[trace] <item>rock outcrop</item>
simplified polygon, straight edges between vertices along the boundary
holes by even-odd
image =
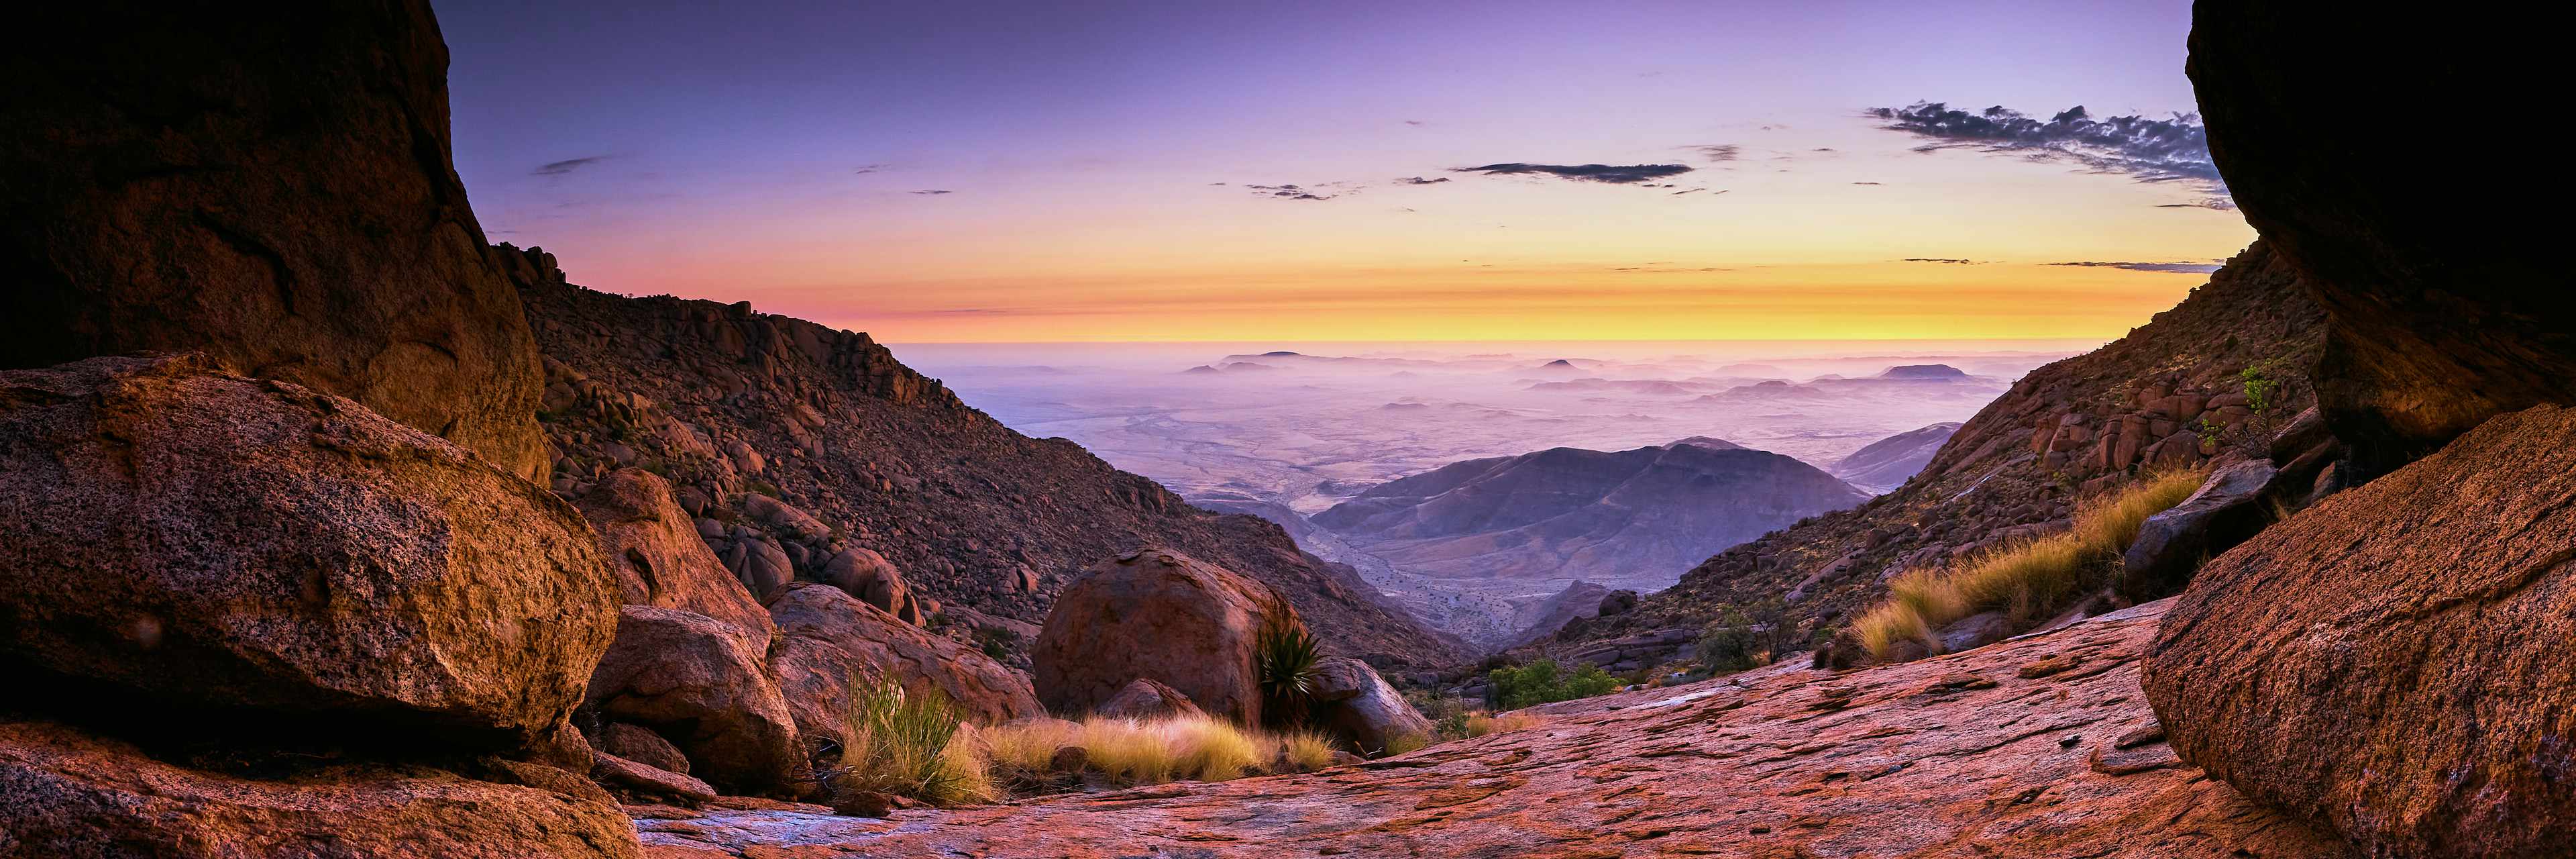
[[[770,615],[710,550],[686,512],[677,505],[665,480],[641,469],[623,469],[607,476],[575,502],[595,532],[611,567],[617,572],[622,599],[626,604],[681,609],[737,626],[755,648],[766,650],[774,629]]]
[[[55,723],[0,720],[0,855],[35,857],[217,856],[266,857],[365,857],[387,859],[524,859],[528,857],[587,857],[627,859],[641,855],[630,820],[595,787],[566,772],[556,789],[473,780],[437,770],[352,764],[300,771],[291,776],[217,773],[165,763],[126,743],[98,738]]]
[[[1311,718],[1315,725],[1359,749],[1373,753],[1388,750],[1405,741],[1429,742],[1434,725],[1366,663],[1343,657],[1329,657],[1319,661],[1311,698],[1313,707]]]
[[[66,681],[257,725],[340,733],[343,720],[398,732],[407,725],[441,741],[501,751],[530,747],[563,724],[613,630],[614,584],[579,515],[544,491],[445,441],[376,415],[353,402],[288,383],[232,376],[195,356],[91,359],[52,369],[0,372],[0,641],[11,661]]]
[[[880,599],[860,577],[870,552],[898,571],[906,600],[887,609],[971,641],[970,627],[932,623],[935,605],[968,607],[983,616],[1027,622],[1042,620],[1067,582],[1097,560],[1140,545],[1163,545],[1263,582],[1294,604],[1329,647],[1387,666],[1431,667],[1467,660],[1464,644],[1429,630],[1360,579],[1356,571],[1306,555],[1273,522],[1200,510],[1150,480],[1115,469],[1068,440],[1027,438],[961,402],[944,386],[907,368],[869,336],[714,302],[622,297],[568,285],[550,254],[502,246],[547,363],[543,395],[548,436],[560,451],[554,489],[575,499],[620,467],[645,467],[671,475],[675,496],[721,559],[762,599],[790,580],[819,581],[833,574],[836,559],[863,599]]]
[[[447,438],[521,477],[543,478],[548,460],[535,416],[540,361],[516,293],[488,249],[449,158],[444,44],[423,1],[255,7],[72,4],[20,21],[0,56],[0,75],[12,82],[0,99],[0,213],[22,228],[0,232],[0,368],[26,368],[143,350],[208,352],[234,370],[349,397],[398,422]]]
[[[2566,177],[2493,157],[2440,123],[2396,123],[2359,136],[2326,132],[2336,122],[2396,104],[2439,104],[2454,116],[2513,116],[2528,108],[2526,83],[2555,75],[2554,40],[2541,29],[2501,26],[2476,14],[2346,15],[2291,3],[2199,3],[2195,11],[2188,66],[2213,157],[2235,202],[2274,249],[2295,264],[2331,321],[2317,386],[2330,426],[2353,445],[2367,473],[2378,474],[2421,455],[2492,415],[2540,403],[2568,404],[2576,392],[2576,287],[2558,249],[2564,243],[2554,219],[2542,217],[2458,217],[2461,212],[2516,213],[2567,188]]]
[[[2576,409],[2539,407],[2493,419],[2422,461],[2327,499],[2207,564],[2171,613],[2149,655],[2146,690],[2181,756],[2253,796],[2340,831],[2371,855],[2534,856],[2565,850],[2576,820],[2576,662],[2565,651],[2576,635],[2576,436]]]
[[[1220,567],[1168,549],[1142,549],[1103,562],[1065,588],[1031,651],[1035,687],[1040,700],[1058,714],[1087,714],[1139,678],[1155,680],[1180,691],[1208,713],[1243,724],[1260,724],[1263,702],[1255,677],[1256,639],[1267,624],[1296,622],[1296,613],[1270,588]]]
[[[2138,691],[2138,657],[2159,621],[2160,602],[1976,651],[1837,675],[1783,667],[1690,685],[1586,699],[1537,727],[1437,745],[1414,753],[1315,773],[1054,797],[990,808],[896,811],[884,820],[836,819],[769,811],[649,812],[637,825],[655,856],[682,859],[840,852],[893,856],[1065,857],[1162,855],[1208,857],[1352,856],[1761,857],[1957,856],[2325,859],[2342,855],[2342,846],[2247,800],[2174,757]]]
[[[2194,493],[2174,507],[2146,518],[2124,554],[2121,590],[2149,598],[2178,592],[2202,562],[2246,540],[2270,524],[2278,499],[2270,497],[2282,472],[2265,459],[2239,461],[2214,471]]]
[[[1027,678],[968,646],[921,629],[833,587],[811,583],[790,584],[769,606],[781,634],[768,662],[796,724],[808,740],[843,741],[851,684],[891,677],[910,691],[935,691],[947,697],[971,721],[990,725],[1044,713]]]
[[[691,774],[732,793],[754,794],[789,792],[804,772],[806,760],[795,721],[767,669],[764,650],[746,641],[736,626],[682,610],[629,605],[619,611],[615,641],[597,665],[583,709],[600,719],[646,727],[666,738],[688,756]]]

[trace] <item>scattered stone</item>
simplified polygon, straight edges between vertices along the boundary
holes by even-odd
[[[1093,711],[1098,716],[1147,720],[1162,718],[1205,717],[1205,713],[1184,694],[1168,686],[1148,678],[1137,678]]]

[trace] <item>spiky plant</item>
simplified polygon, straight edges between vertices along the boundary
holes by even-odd
[[[1257,634],[1255,643],[1257,682],[1262,695],[1265,720],[1275,725],[1298,726],[1305,723],[1313,696],[1320,681],[1318,641],[1300,623],[1285,619],[1273,619]]]

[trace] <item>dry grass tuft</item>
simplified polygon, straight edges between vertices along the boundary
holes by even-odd
[[[1313,772],[1333,765],[1334,749],[1330,741],[1321,735],[1308,731],[1297,731],[1282,737],[1282,755],[1289,765],[1300,772]]]
[[[1544,724],[1546,720],[1543,716],[1522,712],[1509,712],[1498,715],[1478,714],[1469,716],[1466,721],[1466,736],[1477,737],[1497,733],[1520,730]]]
[[[826,786],[836,794],[881,793],[907,797],[942,806],[989,802],[997,796],[975,728],[963,723],[951,702],[937,693],[907,694],[900,684],[889,679],[872,681],[853,677],[851,702],[845,717],[846,739],[838,766],[824,775]]]
[[[2017,625],[2030,623],[2043,613],[2054,611],[2099,581],[2097,574],[2118,561],[2147,519],[2186,500],[2207,479],[2206,469],[2187,469],[2154,474],[2111,495],[2089,501],[2079,509],[2069,530],[1987,552],[1962,566],[1943,571],[1920,570],[1907,572],[1892,582],[1888,599],[1862,616],[1852,631],[1875,658],[1888,659],[1906,642],[1918,642],[1928,653],[1939,653],[1938,628],[1981,611],[2006,610]]]
[[[1301,769],[1329,766],[1333,748],[1321,736],[1303,732],[1282,737],[1243,729],[1223,720],[1202,716],[1146,720],[1094,717],[1077,724],[1041,719],[982,730],[981,745],[996,774],[1021,783],[1046,781],[1056,750],[1069,746],[1082,747],[1087,767],[1122,785],[1157,784],[1178,780],[1225,781],[1259,771],[1284,754]]]

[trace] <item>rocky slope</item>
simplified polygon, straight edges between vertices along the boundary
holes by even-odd
[[[1874,492],[1886,492],[1901,486],[1925,467],[1962,424],[1952,422],[1935,424],[1889,437],[1867,445],[1834,464],[1828,471],[1857,487]]]
[[[1727,550],[1696,565],[1673,587],[1644,597],[1636,610],[1611,618],[1569,623],[1550,648],[1560,654],[1629,661],[1680,655],[1701,627],[1733,607],[1772,627],[1780,646],[1800,648],[1884,595],[1886,580],[1908,569],[1936,566],[2014,538],[2064,526],[2078,501],[2152,469],[2205,462],[2209,450],[2267,452],[2314,400],[2304,380],[2321,348],[2323,313],[2295,287],[2299,273],[2259,241],[2230,261],[2177,306],[2101,349],[2035,370],[1957,429],[1923,471],[1892,492],[1848,510],[1820,515]],[[2251,366],[2281,383],[2258,414],[2239,374]]]
[[[1361,855],[1416,856],[1978,856],[2333,857],[2340,846],[2239,796],[2174,758],[2138,690],[2139,659],[2165,605],[2157,603],[1980,651],[1842,674],[1790,668],[1581,702],[1545,724],[1320,773],[1155,787],[978,809],[898,812],[883,820],[830,817],[806,811],[634,809],[649,853],[664,859],[806,855],[958,855],[1022,857]]]
[[[1029,624],[1040,622],[1068,579],[1091,564],[1147,544],[1167,547],[1269,584],[1292,602],[1330,648],[1388,666],[1431,666],[1463,658],[1459,643],[1425,629],[1342,566],[1326,564],[1297,549],[1279,526],[1253,516],[1216,514],[1193,507],[1150,480],[1114,469],[1068,440],[1027,438],[962,403],[938,382],[911,371],[864,335],[752,311],[748,305],[618,296],[568,285],[549,254],[505,248],[546,361],[545,426],[558,452],[556,488],[573,497],[621,465],[669,474],[682,505],[740,574],[755,579],[824,578],[837,558],[864,549],[890,562],[916,597],[925,622],[946,605]]]
[[[1820,470],[1791,458],[1711,440],[1613,452],[1558,448],[1517,456],[1470,460],[1382,484],[1309,518],[1314,525],[1332,530],[1351,546],[1451,591],[1505,588],[1518,593],[1552,593],[1579,579],[1622,588],[1656,588],[1668,583],[1664,576],[1718,550],[1801,518],[1859,503],[1867,496]]]

